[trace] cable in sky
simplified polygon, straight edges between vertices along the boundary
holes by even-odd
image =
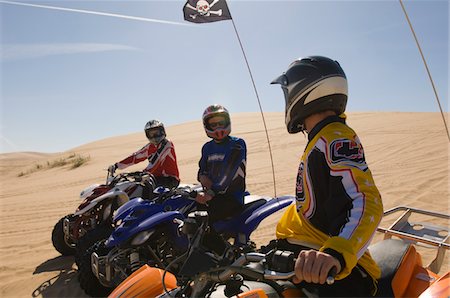
[[[233,19],[231,19],[232,23],[242,51],[244,57],[249,73],[251,79],[255,94],[257,98],[258,103],[262,118],[265,131],[267,140],[271,163],[273,177],[274,191],[274,197],[276,197],[276,190],[275,173],[273,159],[270,141],[269,138],[268,131],[264,115],[261,104],[256,86],[253,77],[247,58],[242,44],[236,27]]]
[[[429,69],[425,58],[412,25],[402,1],[403,0],[399,0],[401,6],[412,33],[419,51],[424,64],[430,81],[437,101],[441,114],[447,134],[450,143],[450,135],[448,127],[445,118],[440,102],[437,91],[435,86]]]
[[[112,17],[132,20],[148,22],[159,23],[173,25],[190,26],[190,25],[183,23],[154,19],[142,17],[138,17],[125,15],[94,11],[77,9],[68,8],[33,4],[20,2],[8,1],[0,0],[0,3],[7,4],[23,6],[39,8],[55,10],[80,13],[96,15]]]

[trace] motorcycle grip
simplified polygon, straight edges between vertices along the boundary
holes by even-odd
[[[334,284],[335,279],[333,278],[335,277],[337,273],[337,269],[336,266],[333,266],[329,272],[327,277],[326,282],[329,286],[330,285]]]
[[[287,272],[293,270],[296,260],[295,256],[293,252],[287,251],[278,250],[273,253],[271,261],[271,269],[275,271],[283,272]],[[330,270],[327,276],[326,283],[330,285],[334,284],[335,280],[334,278],[337,273],[337,269],[334,265]]]

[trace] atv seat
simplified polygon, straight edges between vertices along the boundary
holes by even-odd
[[[244,197],[245,199],[245,203],[241,212],[240,212],[238,217],[242,220],[244,220],[255,210],[266,203],[268,201],[260,196],[253,195],[249,195]],[[230,216],[222,220],[225,221],[229,221],[234,219],[237,220],[237,217],[233,216]]]
[[[381,276],[378,282],[378,290],[377,297],[400,297],[409,296],[409,290],[416,292],[421,289],[425,290],[435,279],[427,270],[423,269],[421,257],[416,251],[414,246],[401,240],[395,239],[388,239],[375,243],[369,247],[370,254],[381,269]]]
[[[266,203],[268,201],[265,199],[261,198],[250,202],[244,205],[242,210],[238,216],[232,217],[228,217],[224,219],[219,221],[215,224],[215,228],[219,231],[229,230],[228,231],[235,229],[233,227],[241,226],[244,225],[245,220],[258,208]]]

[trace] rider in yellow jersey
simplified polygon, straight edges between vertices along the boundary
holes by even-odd
[[[380,271],[367,249],[383,214],[382,200],[366,162],[362,145],[357,135],[345,122],[345,110],[347,99],[347,79],[338,62],[322,56],[312,56],[294,61],[285,72],[271,83],[280,84],[284,92],[286,104],[286,125],[289,133],[307,132],[308,142],[300,162],[297,178],[296,191],[296,205],[288,208],[277,225],[277,236],[280,246],[288,247],[299,252],[295,267],[296,276],[293,281],[321,296],[373,296],[376,291],[376,280],[380,275]],[[325,284],[327,276],[334,266],[337,271],[336,280],[333,285]]]

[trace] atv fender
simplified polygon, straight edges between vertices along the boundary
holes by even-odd
[[[118,286],[116,288],[108,297],[113,298],[119,297],[123,298],[132,297],[155,297],[165,292],[165,290],[162,281],[164,270],[150,267],[148,265],[144,265],[136,271]],[[164,283],[167,291],[174,289],[177,285],[176,277],[171,272],[166,272],[164,279]]]
[[[152,229],[162,223],[172,223],[175,218],[184,219],[184,216],[180,212],[176,211],[169,211],[167,212],[160,212],[155,214],[141,222],[137,226],[130,229],[121,227],[116,228],[116,229],[111,235],[107,241],[106,244],[107,247],[111,247],[116,246],[127,241],[131,237],[135,237],[138,233]],[[126,230],[126,234],[121,232],[122,229]],[[119,236],[124,235],[124,238]]]
[[[136,206],[141,205],[148,204],[148,202],[141,198],[136,198],[131,200],[130,200],[118,208],[116,214],[113,219],[114,223],[118,220],[123,219],[131,213],[131,212]]]
[[[112,192],[108,192],[91,201],[88,205],[74,213],[74,216],[78,216],[83,214],[85,213],[96,206],[100,202],[109,198],[116,197],[117,197],[118,201],[118,206],[122,206],[125,202],[129,201],[129,197],[128,196],[125,192],[121,191],[114,191]]]
[[[450,292],[450,272],[447,272],[446,274],[442,276],[426,290],[419,296],[419,298],[436,297],[448,297],[448,296]]]
[[[267,201],[267,203],[263,205],[254,211],[250,217],[245,221],[245,229],[248,231],[254,231],[260,223],[260,222],[266,218],[270,215],[282,209],[295,202],[295,196],[283,196]]]
[[[102,185],[100,184],[93,184],[82,190],[80,194],[80,198],[81,200],[85,200],[87,197],[91,195],[94,190],[95,189]]]

